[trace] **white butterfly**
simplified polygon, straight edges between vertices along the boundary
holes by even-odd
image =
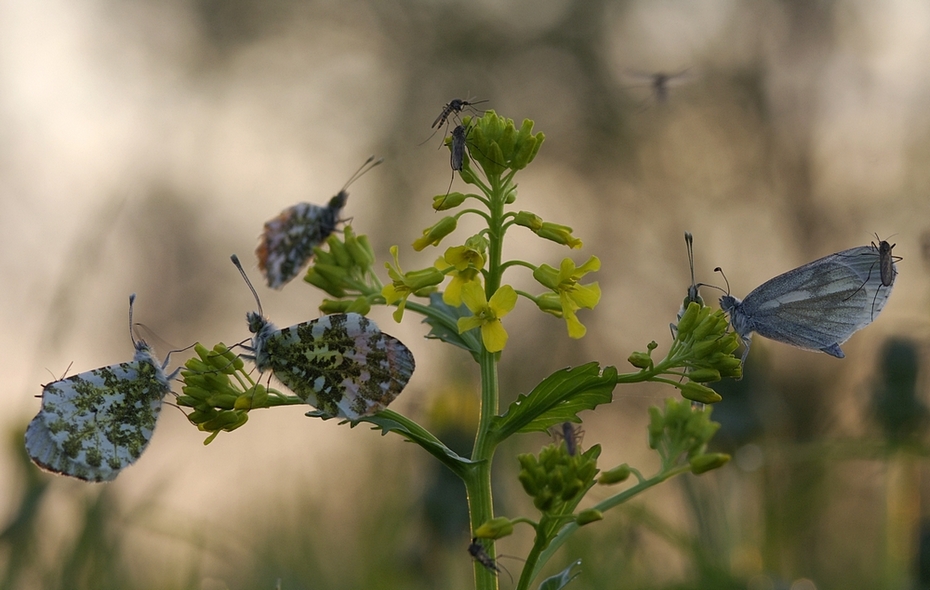
[[[161,363],[154,357],[151,348],[143,341],[134,341],[136,352],[132,361],[99,368],[47,384],[43,388],[41,409],[28,426],[25,436],[26,449],[34,463],[47,470],[87,481],[101,482],[113,480],[123,469],[136,461],[145,449],[151,439],[164,397],[170,390],[170,381],[175,375],[165,375],[168,359]],[[130,326],[132,322],[133,294],[130,298]]]
[[[824,352],[838,358],[846,356],[840,347],[852,334],[870,324],[881,312],[890,294],[897,271],[889,248],[883,248],[883,246],[862,246],[835,253],[809,263],[771,279],[755,289],[742,301],[728,294],[720,298],[720,308],[729,314],[732,327],[746,343],[743,361],[748,355],[751,333],[755,332],[767,338],[808,350]],[[882,271],[887,264],[892,272]]]

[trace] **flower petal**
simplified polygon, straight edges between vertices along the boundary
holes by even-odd
[[[490,352],[500,352],[505,346],[509,336],[499,320],[495,320],[483,324],[481,328],[482,339],[486,349]]]
[[[487,308],[488,304],[484,291],[479,283],[471,281],[462,286],[462,300],[472,313],[477,314]]]
[[[502,285],[492,296],[490,300],[489,305],[494,312],[497,318],[501,318],[508,313],[515,307],[517,299],[517,295],[514,289],[509,285]]]

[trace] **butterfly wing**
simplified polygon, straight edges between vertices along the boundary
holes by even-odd
[[[877,251],[868,246],[862,246],[830,255],[773,278],[750,293],[742,303],[741,312],[749,321],[753,330],[762,336],[807,350],[820,350],[839,357],[843,356],[839,346],[855,332],[872,322],[884,306],[890,293],[890,287],[884,287],[876,265],[879,260]]]
[[[388,406],[405,387],[415,368],[413,355],[399,340],[380,331],[375,323],[357,313],[331,315],[283,329],[270,336],[264,344],[271,367],[276,377],[302,399],[326,414],[354,420],[374,413]]]
[[[43,469],[89,481],[111,481],[123,469],[137,460],[150,441],[164,397],[171,388],[160,366],[137,356],[137,360],[96,369],[48,384],[43,389],[41,410],[28,426],[25,437],[26,449],[33,461]]]
[[[335,230],[338,217],[345,200],[336,208],[333,202],[328,206],[323,207],[309,203],[300,203],[284,210],[276,217],[266,222],[256,252],[259,267],[265,277],[270,288],[279,289],[298,275],[312,257],[314,247],[318,246]]]

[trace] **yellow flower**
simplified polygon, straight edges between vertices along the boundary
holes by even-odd
[[[542,310],[565,318],[570,338],[580,338],[585,335],[586,329],[577,318],[575,312],[581,308],[593,309],[599,301],[601,294],[597,281],[583,286],[580,281],[585,274],[596,271],[600,268],[600,260],[593,256],[585,263],[578,268],[569,257],[563,260],[558,271],[549,265],[542,265],[534,271],[534,276],[539,282],[554,292],[541,295],[537,304]],[[560,310],[556,309],[552,300],[557,294]]]
[[[398,250],[397,246],[392,246],[390,250],[394,261],[393,267],[390,263],[384,263],[392,280],[390,284],[384,286],[381,293],[388,305],[400,302],[393,315],[395,321],[400,322],[402,319],[407,299],[412,294],[420,294],[443,281],[446,275],[433,267],[404,274],[399,265]]]
[[[470,238],[465,245],[448,248],[443,256],[438,259],[435,264],[436,268],[451,275],[452,280],[443,293],[443,301],[452,306],[457,307],[462,304],[462,287],[469,282],[476,282],[480,285],[480,270],[484,267],[485,261],[486,243],[482,238],[477,241]],[[455,269],[449,273],[451,266]]]
[[[472,281],[462,285],[461,293],[463,302],[474,315],[458,319],[458,332],[462,333],[480,326],[483,344],[489,352],[499,352],[505,347],[508,336],[506,330],[502,327],[501,319],[515,307],[517,296],[513,288],[508,285],[503,285],[494,293],[489,302],[486,298],[484,290],[479,283]]]

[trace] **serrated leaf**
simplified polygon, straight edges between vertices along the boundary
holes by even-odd
[[[481,349],[481,345],[476,331],[470,331],[463,334],[458,334],[457,320],[461,317],[468,317],[472,315],[466,306],[461,305],[457,309],[443,302],[441,293],[431,293],[428,308],[435,313],[426,316],[423,322],[429,325],[431,329],[426,338],[434,338],[461,348],[471,353],[478,363]]]
[[[607,367],[602,373],[598,362],[592,362],[578,367],[562,369],[554,373],[542,381],[527,395],[520,395],[509,407],[506,413],[493,419],[491,428],[498,440],[502,440],[517,432],[546,431],[549,427],[567,421],[578,421],[577,413],[611,401],[617,373],[616,367]]]
[[[419,445],[454,472],[460,475],[464,475],[478,462],[462,457],[450,449],[437,438],[426,430],[390,410],[383,410],[372,416],[366,416],[357,421],[352,423],[352,427],[361,422],[371,423],[385,435],[389,432],[396,432],[409,441]]]
[[[560,590],[564,588],[582,572],[571,573],[576,566],[581,566],[581,558],[572,563],[564,570],[558,574],[555,575],[548,578],[541,583],[538,590]]]

